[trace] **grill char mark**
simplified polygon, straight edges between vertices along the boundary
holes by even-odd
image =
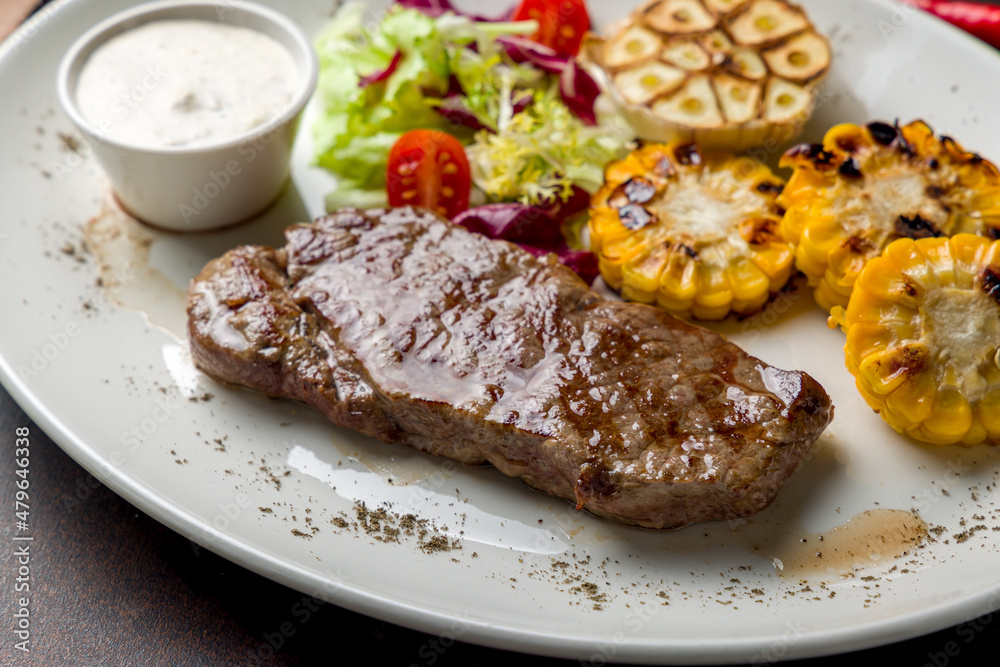
[[[552,257],[535,258],[511,244],[486,239],[426,212],[398,208],[392,211],[346,211],[286,231],[288,245],[283,249],[243,246],[211,262],[190,285],[188,315],[192,354],[198,367],[217,379],[254,388],[268,395],[306,401],[340,426],[468,463],[488,463],[540,490],[568,500],[601,517],[652,528],[674,528],[693,522],[747,517],[768,506],[833,416],[829,397],[809,375],[775,370],[714,333],[685,323],[656,308],[602,299]]]

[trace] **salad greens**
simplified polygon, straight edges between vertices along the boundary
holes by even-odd
[[[365,3],[353,2],[344,5],[320,34],[316,45],[321,69],[318,90],[324,111],[313,127],[317,146],[317,163],[339,177],[339,187],[327,203],[329,209],[348,202],[354,205],[385,205],[385,164],[391,147],[404,132],[422,127],[454,131],[447,119],[434,109],[448,94],[455,65],[459,59],[488,62],[495,59],[494,35],[501,34],[530,34],[535,28],[534,22],[507,23],[477,21],[448,12],[434,19],[414,9],[396,8],[386,13],[377,26],[365,26]],[[395,67],[381,80],[366,86],[363,80],[377,72],[386,72],[395,59]],[[463,69],[472,73],[476,66],[468,63]],[[465,47],[475,43],[480,54]]]
[[[521,248],[537,257],[555,252],[560,262],[572,270],[590,286],[599,274],[597,256],[590,252],[571,248],[563,234],[557,211],[515,203],[496,203],[478,206],[459,214],[452,219],[453,223],[492,239],[500,239],[518,244]],[[584,210],[590,202],[587,196],[582,203]],[[580,208],[574,207],[573,212],[579,212]]]
[[[510,105],[502,106],[497,123],[497,133],[478,133],[474,143],[466,150],[472,169],[474,182],[493,200],[516,200],[526,204],[541,204],[570,198],[574,185],[593,194],[603,182],[603,168],[605,164],[622,156],[632,135],[631,131],[620,126],[588,126],[583,124],[558,97],[557,83],[546,89],[534,91],[532,103],[519,113],[513,113]]]
[[[624,125],[606,122],[593,126],[593,91],[581,96],[575,89],[573,74],[588,79],[574,62],[562,64],[524,44],[537,27],[536,21],[505,22],[457,14],[445,3],[429,3],[430,13],[411,8],[412,1],[393,6],[377,23],[365,23],[365,4],[354,1],[343,6],[316,40],[321,69],[318,90],[323,110],[313,129],[317,146],[316,163],[338,176],[338,187],[327,199],[327,207],[386,205],[385,172],[389,150],[403,133],[417,128],[446,130],[466,144],[475,183],[492,200],[516,200],[526,204],[552,203],[556,199],[567,200],[577,187],[592,192],[601,184],[603,164],[624,154],[633,135]]]

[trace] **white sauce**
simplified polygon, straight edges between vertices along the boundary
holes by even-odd
[[[291,53],[275,39],[251,29],[202,20],[164,20],[147,23],[108,40],[91,54],[81,70],[76,91],[77,103],[83,116],[98,128],[100,134],[124,143],[148,147],[197,146],[223,142],[277,117],[290,106],[300,76]]]

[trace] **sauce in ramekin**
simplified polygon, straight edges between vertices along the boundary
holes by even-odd
[[[102,136],[127,144],[151,148],[174,147],[195,147],[225,142],[277,117],[291,106],[300,75],[290,52],[275,39],[256,30],[204,20],[157,20],[116,35],[93,51],[82,68],[76,88],[77,103],[83,116],[97,128]]]

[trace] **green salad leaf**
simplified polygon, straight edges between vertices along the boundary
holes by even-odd
[[[394,6],[376,22],[366,24],[365,3],[352,1],[341,7],[315,42],[320,65],[318,93],[322,111],[313,128],[316,145],[316,163],[338,177],[338,187],[326,198],[329,211],[344,205],[377,206],[386,205],[385,174],[389,151],[403,133],[418,128],[440,129],[456,135],[467,147],[475,184],[492,200],[516,200],[531,204],[568,198],[574,184],[592,193],[602,182],[604,163],[623,155],[633,134],[613,120],[588,127],[562,103],[554,77],[528,64],[516,64],[506,56],[496,37],[532,34],[537,28],[535,21],[509,22],[479,21],[449,12],[433,18],[417,10]],[[460,106],[488,129],[474,132],[451,122],[435,109],[455,100],[455,81],[461,86]],[[377,77],[377,83],[361,85]]]
[[[385,204],[385,168],[388,152],[400,135],[410,129],[441,126],[442,119],[427,102],[423,89],[447,90],[447,58],[435,33],[433,20],[414,10],[389,14],[376,31],[367,31],[364,24],[365,5],[361,3],[346,3],[318,36],[316,45],[320,66],[318,89],[323,112],[313,126],[317,150],[316,163],[338,176],[337,199],[356,197],[368,203]],[[400,65],[382,86],[361,87],[362,77],[389,67],[397,51],[405,53]]]
[[[632,129],[622,119],[615,117],[605,118],[597,126],[587,126],[560,101],[556,82],[547,88],[534,91],[532,100],[522,112],[514,113],[511,105],[501,105],[496,133],[479,132],[467,150],[474,181],[490,199],[498,201],[519,201],[524,204],[543,205],[557,200],[568,201],[575,185],[592,194],[602,185],[604,165],[625,155],[633,137]],[[504,85],[500,99],[509,99]]]

